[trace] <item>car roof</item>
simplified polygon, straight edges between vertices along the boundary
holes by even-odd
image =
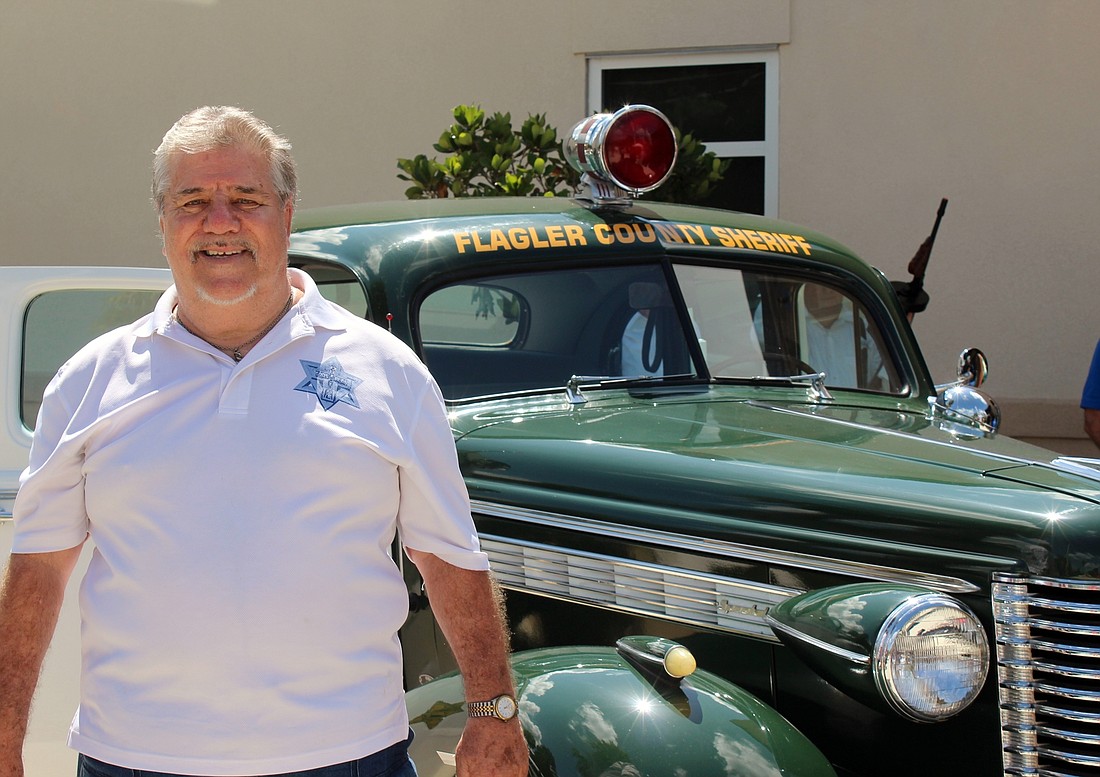
[[[431,241],[429,254],[451,267],[498,263],[500,259],[517,265],[531,259],[547,259],[545,248],[558,248],[587,257],[638,254],[639,248],[655,249],[659,252],[726,254],[778,260],[778,264],[830,266],[878,285],[878,274],[844,245],[820,233],[792,223],[734,211],[638,200],[624,205],[596,206],[582,199],[545,197],[473,197],[376,202],[309,209],[295,213],[292,252],[317,256],[347,256],[370,247],[377,261],[384,257],[425,255],[422,247]],[[523,243],[508,240],[515,229],[534,229]]]

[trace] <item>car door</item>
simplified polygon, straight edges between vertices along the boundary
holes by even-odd
[[[80,347],[99,334],[132,321],[150,310],[172,279],[167,269],[131,268],[0,266],[0,362],[4,367],[0,381],[0,412],[4,413],[0,441],[0,570],[7,566],[13,535],[12,511],[21,471],[25,468],[42,391],[60,365]],[[91,549],[85,547],[80,563],[69,585],[59,624],[40,679],[24,750],[25,768],[27,775],[75,774],[75,755],[65,745],[68,726],[76,708],[79,676],[79,619],[76,593]]]

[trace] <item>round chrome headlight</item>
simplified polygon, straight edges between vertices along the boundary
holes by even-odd
[[[942,720],[960,712],[970,704],[982,689],[988,670],[990,656],[988,640],[980,622],[965,606],[949,597],[938,594],[924,594],[908,598],[887,617],[876,640],[873,661],[873,674],[880,693],[900,713],[914,720],[927,722]]]

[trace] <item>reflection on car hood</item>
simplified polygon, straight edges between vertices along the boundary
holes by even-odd
[[[902,408],[780,402],[723,398],[713,394],[701,399],[665,399],[592,402],[581,406],[511,403],[497,406],[495,411],[474,413],[460,421],[459,433],[464,437],[510,439],[518,443],[538,441],[570,441],[627,448],[640,448],[692,457],[803,468],[832,473],[842,470],[852,473],[889,466],[891,476],[904,476],[906,468],[934,467],[950,479],[949,470],[986,474],[1012,467],[1053,464],[1058,454],[1002,436],[987,434],[963,424],[940,420]]]
[[[899,407],[861,407],[735,399],[716,391],[699,398],[602,398],[576,408],[511,402],[454,417],[460,457],[473,498],[572,514],[596,510],[603,519],[680,531],[745,541],[746,532],[819,531],[877,538],[876,543],[922,543],[925,531],[958,548],[1016,558],[1037,554],[1046,559],[1061,553],[1055,546],[1072,541],[1071,523],[1095,525],[1100,518],[1100,481],[1058,470],[1051,463],[1056,454],[1006,438],[942,424],[929,416]],[[1014,521],[1022,532],[1044,547],[1033,552],[996,545],[1007,535],[993,524]]]

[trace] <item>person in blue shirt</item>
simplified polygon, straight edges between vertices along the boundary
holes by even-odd
[[[1088,376],[1085,383],[1082,395],[1081,406],[1084,412],[1084,427],[1086,432],[1096,445],[1100,447],[1100,342],[1098,342],[1092,360]]]

